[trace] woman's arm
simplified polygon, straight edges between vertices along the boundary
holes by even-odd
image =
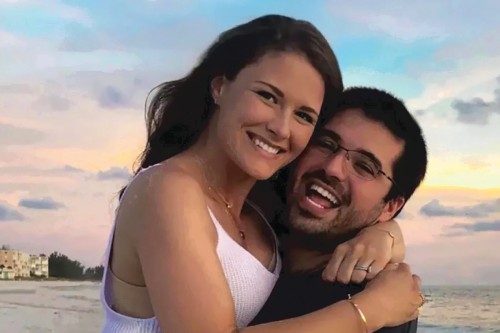
[[[338,281],[344,283],[351,281],[357,283],[361,282],[366,279],[370,279],[377,275],[388,263],[397,263],[405,261],[406,247],[402,231],[398,223],[394,219],[386,222],[380,222],[363,229],[352,239],[339,245],[335,250],[328,264],[323,272],[323,278],[328,281]],[[371,267],[366,271],[355,269],[356,265]]]
[[[395,220],[391,220],[386,222],[380,222],[372,226],[366,228],[361,231],[361,233],[367,233],[374,232],[373,236],[375,236],[376,232],[380,231],[384,233],[391,238],[392,242],[392,246],[391,257],[390,263],[397,263],[405,261],[406,251],[406,247],[404,237],[400,225]]]
[[[136,179],[142,178],[139,185],[129,188],[127,195],[137,198],[136,206],[140,210],[137,222],[141,224],[135,244],[141,263],[143,273],[155,314],[163,332],[191,333],[206,332],[225,333],[245,332],[252,333],[301,333],[364,332],[363,324],[355,308],[349,302],[344,301],[307,315],[293,319],[241,329],[236,328],[234,303],[216,251],[217,235],[207,210],[204,194],[197,182],[180,172],[164,172],[160,168],[145,173]],[[388,273],[393,275],[390,283],[385,283],[391,288],[370,288],[352,298],[364,312],[370,332],[396,320],[401,319],[401,323],[409,320],[413,307],[408,300],[414,298],[418,304],[418,294],[414,295],[411,272],[401,270]],[[395,303],[396,294],[406,298]],[[385,304],[380,298],[388,300]]]
[[[143,185],[137,193],[139,199],[137,203],[142,215],[139,221],[142,225],[137,236],[136,248],[152,305],[162,332],[194,333],[201,332],[233,332],[236,326],[235,319],[235,311],[232,297],[216,252],[217,235],[209,215],[203,191],[196,181],[181,171],[166,170],[162,167],[144,173]]]

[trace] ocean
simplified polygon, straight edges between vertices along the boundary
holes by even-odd
[[[102,327],[103,317],[99,300],[99,283],[89,282],[46,281],[42,282],[30,281],[0,281],[0,332],[25,333],[98,333]],[[423,308],[419,321],[418,333],[500,333],[500,287],[442,287],[424,287],[423,290],[427,296],[428,302]]]
[[[500,286],[435,286],[433,287],[422,287],[423,291],[427,297],[428,301],[421,312],[418,333],[478,333],[476,332],[500,333]]]

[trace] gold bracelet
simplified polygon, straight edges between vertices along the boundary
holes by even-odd
[[[368,326],[365,315],[364,314],[357,304],[350,299],[348,299],[348,302],[353,305],[353,306],[357,312],[360,318],[363,323],[364,328],[366,333],[369,333]]]

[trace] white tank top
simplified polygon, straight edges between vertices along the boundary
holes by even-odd
[[[268,225],[274,237],[276,262],[274,270],[270,271],[256,258],[232,239],[225,231],[211,211],[208,209],[212,220],[217,230],[218,240],[216,251],[231,292],[236,312],[236,323],[239,328],[247,326],[254,318],[263,306],[271,292],[278,278],[281,267],[281,260],[277,250],[277,238],[265,218],[256,207],[249,203],[261,216]],[[115,221],[110,234],[104,258],[105,265],[100,299],[105,312],[105,321],[102,333],[161,333],[158,321],[155,317],[143,319],[126,316],[114,311],[109,304],[111,299],[110,277],[108,271],[109,257],[113,238]]]

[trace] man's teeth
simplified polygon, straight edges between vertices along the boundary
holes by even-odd
[[[310,189],[313,190],[322,196],[327,199],[335,205],[338,204],[338,201],[334,195],[330,192],[324,188],[316,184],[312,184],[314,185],[311,185]]]
[[[279,152],[279,148],[275,148],[270,146],[257,138],[256,137],[253,141],[255,145],[256,145],[260,148],[272,154],[276,154]]]

